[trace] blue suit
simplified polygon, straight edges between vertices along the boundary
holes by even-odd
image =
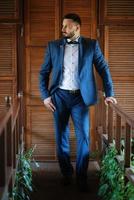
[[[73,169],[70,160],[69,135],[69,130],[68,123],[70,115],[71,115],[74,124],[77,141],[77,150],[76,171],[76,175],[81,179],[86,179],[87,175],[88,162],[89,154],[89,128],[89,116],[88,107],[96,103],[97,101],[97,89],[95,81],[94,72],[94,66],[99,74],[102,78],[106,97],[114,95],[112,81],[108,66],[101,52],[98,42],[89,38],[79,37],[79,59],[78,63],[80,86],[80,94],[75,95],[69,94],[65,91],[58,88],[62,80],[63,72],[62,74],[64,59],[64,48],[66,43],[66,39],[61,39],[54,41],[49,42],[46,51],[45,60],[42,66],[40,73],[40,89],[42,100],[50,96],[52,97],[52,100],[56,107],[56,111],[54,112],[55,126],[57,149],[57,153],[62,174],[65,176],[69,176],[73,174]],[[51,81],[49,87],[49,78],[52,71]]]
[[[96,103],[97,101],[97,93],[95,81],[93,68],[93,64],[94,64],[97,71],[102,78],[104,84],[104,88],[106,97],[114,95],[113,90],[112,81],[108,66],[101,52],[98,42],[95,40],[87,39],[89,38],[80,37],[79,42],[80,42],[79,49],[79,70],[80,84],[80,88],[81,94],[86,105],[92,105]],[[45,61],[40,72],[40,88],[42,99],[44,99],[51,95],[52,95],[59,85],[62,78],[63,63],[64,55],[65,39],[61,39],[59,40],[53,41],[48,43],[48,47],[46,51]],[[49,75],[52,70],[52,75],[51,82],[49,90],[48,91]]]

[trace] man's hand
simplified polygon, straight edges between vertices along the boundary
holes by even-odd
[[[51,97],[47,97],[49,98],[44,99],[44,104],[47,109],[52,111],[53,113],[56,109],[56,108],[52,102]]]
[[[104,103],[105,101],[105,103],[107,106],[109,102],[116,104],[117,104],[117,100],[113,97],[106,97]]]

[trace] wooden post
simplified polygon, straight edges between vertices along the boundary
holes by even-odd
[[[129,168],[130,167],[130,163],[131,149],[131,126],[127,123],[126,122],[126,126],[125,141],[125,168]]]
[[[106,126],[107,128],[107,124],[106,119],[107,121],[106,112],[106,106],[104,102],[104,98],[103,100],[103,133],[106,134],[106,128],[107,130]]]
[[[115,138],[115,142],[116,148],[118,152],[119,155],[121,152],[121,116],[117,114],[116,117],[116,127]]]
[[[13,142],[12,129],[11,131],[12,126],[11,125],[12,121],[11,117],[10,117],[7,124],[7,164],[8,166],[12,166],[13,156]]]
[[[109,104],[108,107],[108,140],[109,144],[113,142],[113,110],[110,106]]]
[[[16,123],[15,125],[12,135],[13,133],[13,168],[16,168]]]
[[[6,153],[5,140],[5,136],[6,132],[4,129],[0,136],[0,187],[6,186],[5,185],[6,181]]]

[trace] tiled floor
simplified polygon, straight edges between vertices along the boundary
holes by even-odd
[[[88,180],[89,186],[89,192],[87,193],[83,193],[79,191],[78,190],[75,183],[75,177],[73,177],[73,182],[70,186],[65,186],[61,185],[61,176],[58,165],[56,162],[39,163],[40,167],[38,168],[37,169],[34,165],[33,168],[33,172],[34,170],[33,177],[34,191],[32,195],[32,200],[52,200],[56,199],[61,200],[98,200],[97,194],[99,181],[99,168],[98,164],[94,161],[90,161],[89,164],[88,176],[89,176]],[[75,166],[75,163],[72,164]]]

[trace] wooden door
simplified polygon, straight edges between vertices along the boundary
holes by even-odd
[[[92,0],[79,0],[75,1],[69,0],[25,0],[25,50],[26,54],[25,77],[25,97],[26,101],[25,105],[26,115],[26,144],[27,148],[36,144],[37,146],[34,154],[37,159],[42,160],[46,159],[51,160],[56,160],[55,140],[53,124],[53,117],[51,113],[46,110],[40,98],[39,85],[39,72],[43,59],[46,47],[48,41],[56,39],[61,36],[61,28],[62,18],[65,14],[70,12],[74,12],[78,13],[81,17],[82,21],[82,35],[89,37],[96,38],[96,1]],[[92,116],[91,126],[92,149],[96,148],[95,147],[94,128],[94,108],[91,108],[91,118]],[[71,131],[71,135],[70,139],[71,145],[71,156],[74,157],[75,155],[75,138],[72,124],[70,121]]]
[[[134,1],[128,0],[129,1],[115,0],[102,0],[100,4],[100,16],[99,25],[101,32],[101,40],[104,47],[104,54],[109,64],[114,84],[115,92],[116,97],[120,106],[132,117],[134,117],[134,69],[133,65],[134,61]]]
[[[21,37],[17,34],[19,29],[19,25],[17,24],[21,24],[20,9],[19,10],[21,2],[17,0],[8,1],[2,0],[0,2],[0,112],[4,112],[2,111],[5,110],[5,98],[6,96],[10,96],[12,98],[12,102],[14,105],[14,101],[17,97],[17,68],[18,64],[17,53],[18,42],[17,44],[18,38]]]

